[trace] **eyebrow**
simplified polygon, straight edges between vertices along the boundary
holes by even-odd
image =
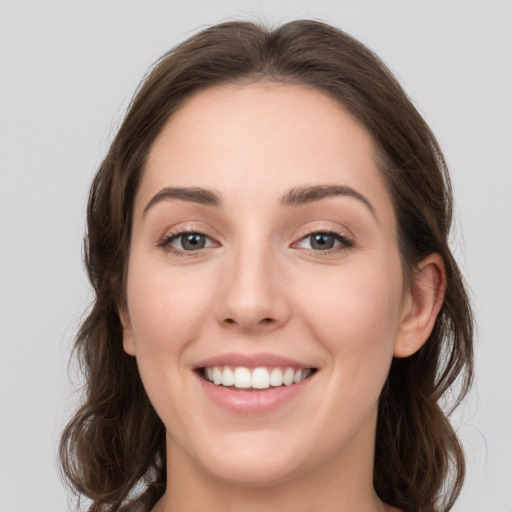
[[[280,204],[287,206],[297,206],[317,201],[325,198],[337,196],[343,196],[355,198],[365,205],[376,219],[375,208],[366,197],[351,187],[344,185],[315,185],[313,186],[301,186],[295,187],[281,197]],[[148,210],[156,204],[165,200],[172,199],[176,199],[205,205],[215,207],[220,207],[222,202],[220,195],[213,191],[208,189],[197,187],[165,187],[152,197],[145,207],[143,213],[144,216]]]
[[[144,209],[143,214],[145,214],[151,207],[160,202],[169,199],[176,199],[216,207],[220,206],[221,202],[220,196],[211,190],[197,187],[166,187],[153,196]]]
[[[358,200],[365,205],[374,217],[376,218],[375,208],[366,197],[351,187],[344,185],[317,185],[313,186],[303,186],[295,187],[283,196],[280,203],[287,206],[295,206],[309,203],[333,196],[346,196],[354,198]]]

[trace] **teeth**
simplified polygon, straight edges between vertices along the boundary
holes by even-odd
[[[203,377],[214,384],[228,387],[232,386],[242,389],[267,389],[271,387],[287,386],[292,384],[301,382],[311,374],[311,369],[307,369],[281,368],[277,367],[270,369],[263,367],[259,367],[252,369],[241,367],[232,368],[228,366],[224,367],[215,366],[203,369]]]
[[[244,367],[236,367],[234,374],[234,386],[238,388],[250,388],[252,383],[251,374],[250,370]]]
[[[283,374],[281,369],[279,368],[273,368],[270,374],[270,385],[273,386],[277,387],[278,386],[282,386],[283,382]]]
[[[258,389],[265,389],[270,387],[270,376],[268,370],[265,368],[255,368],[252,373],[252,387]]]
[[[233,372],[230,367],[225,367],[222,372],[222,380],[221,384],[224,386],[229,386],[234,385],[234,376]]]
[[[213,370],[213,383],[216,385],[220,385],[222,382],[222,373],[220,368],[218,367],[214,367]]]
[[[283,383],[286,385],[290,385],[292,384],[294,380],[294,376],[295,372],[293,368],[287,368],[284,373],[283,376]]]

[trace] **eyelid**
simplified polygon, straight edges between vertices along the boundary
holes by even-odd
[[[159,231],[161,233],[157,241],[158,245],[162,241],[178,235],[189,233],[198,233],[213,239],[217,238],[215,231],[206,223],[201,220],[191,219],[169,224],[160,226]]]

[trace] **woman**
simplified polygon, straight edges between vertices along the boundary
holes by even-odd
[[[383,511],[448,511],[454,503],[464,479],[464,459],[458,439],[438,403],[459,377],[459,403],[469,388],[472,374],[472,317],[462,278],[447,243],[451,219],[451,188],[445,164],[435,138],[386,67],[367,48],[339,30],[318,22],[297,20],[271,31],[251,23],[226,23],[206,29],[163,56],[141,86],[93,183],[89,200],[86,264],[97,297],[75,343],[87,377],[85,401],[62,435],[61,454],[65,475],[76,492],[93,500],[89,511],[140,510],[157,512],[209,510]]]

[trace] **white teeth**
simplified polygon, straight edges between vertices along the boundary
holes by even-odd
[[[258,389],[267,389],[270,385],[270,378],[268,370],[265,368],[255,368],[252,373],[252,387]]]
[[[234,374],[234,386],[237,388],[250,388],[252,384],[251,373],[249,369],[244,367],[236,367]]]
[[[294,379],[294,375],[295,373],[293,368],[287,368],[284,373],[283,376],[283,383],[286,385],[290,385],[293,383]]]
[[[283,382],[283,373],[280,368],[273,368],[270,374],[270,385],[273,386],[277,387],[278,386],[282,386]]]
[[[230,386],[234,385],[234,376],[233,372],[230,367],[225,367],[222,372],[222,385],[225,386]]]
[[[221,369],[218,367],[213,367],[213,383],[216,385],[220,385],[222,382],[222,376]]]
[[[242,389],[267,389],[270,387],[278,387],[284,385],[288,386],[295,383],[298,383],[307,378],[311,373],[312,369],[296,369],[291,367],[285,368],[274,367],[270,369],[263,367],[259,367],[252,369],[244,367],[238,367],[234,368],[227,366],[223,367],[219,366],[210,367],[204,368],[203,373],[204,378],[216,385],[221,385],[227,387],[233,386]]]

